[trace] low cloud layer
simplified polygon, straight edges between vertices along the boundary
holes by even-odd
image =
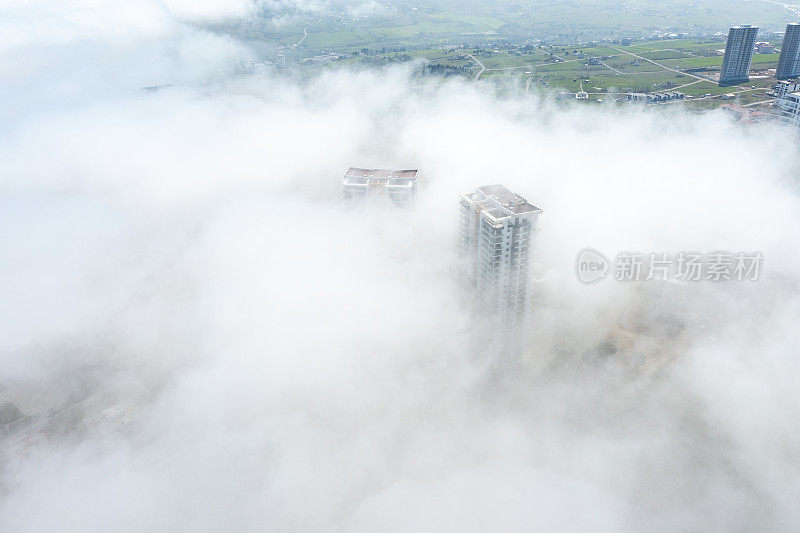
[[[251,53],[245,45],[187,25],[174,6],[138,3],[147,13],[125,38],[86,31],[88,19],[46,7],[52,21],[81,19],[79,31],[55,43],[46,19],[29,23],[43,36],[5,40],[0,59],[5,66],[21,55],[45,69],[17,66],[3,77],[6,106],[0,140],[0,391],[28,415],[75,398],[109,397],[127,406],[131,419],[123,431],[103,427],[78,438],[53,436],[46,446],[6,455],[0,463],[0,529],[11,531],[145,531],[280,530],[284,531],[787,530],[798,522],[798,358],[798,234],[797,145],[780,126],[741,127],[722,115],[559,107],[521,95],[501,97],[462,82],[421,89],[406,69],[375,72],[330,71],[301,84],[289,75],[230,75]],[[499,181],[545,210],[537,243],[537,276],[523,362],[513,378],[491,377],[473,346],[473,324],[456,273],[457,195]],[[575,254],[587,245],[607,252],[761,251],[767,259],[759,282],[683,285],[677,292],[613,282],[587,288],[574,277]],[[348,165],[422,169],[418,210],[347,210],[339,201],[338,181]],[[655,323],[676,305],[692,309],[692,320],[681,333],[644,336],[622,330],[630,315]]]

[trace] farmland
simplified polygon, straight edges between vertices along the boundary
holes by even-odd
[[[784,24],[797,18],[792,6],[766,1],[705,0],[700,4],[666,0],[642,9],[634,0],[583,0],[523,1],[500,3],[472,0],[437,0],[433,2],[406,0],[392,3],[373,3],[374,9],[367,14],[350,12],[342,5],[332,10],[312,13],[266,13],[261,20],[236,29],[237,33],[264,50],[263,58],[267,62],[311,75],[320,70],[342,68],[378,68],[401,63],[426,86],[447,83],[456,78],[497,86],[498,90],[520,90],[536,94],[548,93],[593,103],[624,99],[626,93],[650,93],[679,91],[687,97],[681,104],[710,108],[730,100],[753,105],[768,104],[771,99],[767,91],[774,85],[778,53],[758,53],[753,57],[750,82],[730,87],[719,87],[717,81],[722,63],[727,29],[733,23],[748,23],[760,26],[758,39],[779,48]]]
[[[465,80],[493,84],[506,90],[510,87],[518,87],[529,93],[556,94],[563,98],[575,98],[580,93],[586,93],[583,98],[587,103],[622,99],[627,92],[646,93],[680,91],[688,97],[680,104],[714,107],[732,99],[747,104],[769,103],[772,97],[767,93],[775,83],[774,74],[778,58],[778,53],[754,55],[750,81],[737,86],[719,87],[716,80],[722,63],[724,42],[715,39],[665,39],[643,42],[635,42],[628,46],[614,43],[583,46],[521,45],[488,42],[475,46],[450,46],[398,51],[365,49],[354,51],[347,50],[339,59],[332,59],[323,66],[316,64],[305,66],[311,70],[341,66],[371,66],[405,62],[416,76],[424,76],[431,72],[459,72]],[[446,83],[450,80],[428,76],[426,84]],[[425,69],[424,65],[436,65],[435,69]]]

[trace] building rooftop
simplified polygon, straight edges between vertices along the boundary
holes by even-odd
[[[519,195],[512,192],[504,186],[500,184],[496,184],[479,187],[478,189],[483,195],[493,200],[503,208],[511,213],[516,215],[536,213],[542,213],[541,209],[531,204],[524,198]]]
[[[418,173],[417,169],[392,170],[384,169],[369,169],[352,167],[345,173],[344,180],[344,185],[380,185],[403,186],[409,187],[414,185]]]

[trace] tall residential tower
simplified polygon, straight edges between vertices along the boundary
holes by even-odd
[[[753,54],[754,45],[758,31],[757,27],[747,25],[730,27],[727,41],[724,58],[719,80],[719,84],[733,83],[747,81],[749,80],[749,72]]]
[[[778,63],[776,76],[780,81],[800,75],[800,24],[796,23],[789,23],[786,28],[780,55]]]
[[[469,282],[475,291],[477,310],[481,323],[490,332],[491,354],[499,364],[515,360],[519,355],[521,344],[521,333],[527,309],[528,276],[532,236],[536,230],[538,217],[542,210],[529,203],[526,199],[498,184],[480,187],[474,192],[463,195],[460,201],[461,253],[467,264]]]

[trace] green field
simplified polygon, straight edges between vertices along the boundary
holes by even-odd
[[[349,55],[333,64],[383,64],[399,61],[401,57],[410,62],[417,62],[420,77],[425,64],[460,67],[459,76],[473,81],[480,70],[479,61],[485,68],[479,79],[484,83],[495,83],[501,91],[522,90],[534,93],[585,91],[590,94],[589,102],[624,99],[625,92],[654,92],[678,90],[687,96],[687,100],[673,103],[698,108],[714,107],[729,102],[756,103],[768,100],[766,90],[776,83],[773,77],[754,78],[749,82],[733,87],[719,87],[715,81],[695,76],[698,69],[719,69],[723,56],[717,52],[720,43],[673,39],[636,44],[631,46],[585,46],[581,47],[539,46],[518,47],[486,44],[479,48],[465,47],[435,47],[401,53],[371,51]],[[755,55],[753,69],[775,68],[778,54]],[[423,86],[447,81],[427,73]],[[691,54],[690,50],[717,54],[706,57]],[[735,100],[722,100],[720,96],[735,94]],[[640,55],[651,61],[643,60],[630,54]]]
[[[722,56],[717,57],[699,58],[692,58],[664,61],[664,64],[674,68],[690,68],[721,67],[723,60]],[[778,62],[779,54],[758,54],[753,56],[752,64],[754,68],[759,68],[776,67]]]
[[[724,32],[734,23],[749,23],[759,26],[766,34],[781,29],[797,15],[778,3],[750,0],[708,0],[688,2],[684,0],[662,0],[646,3],[633,0],[518,0],[503,2],[480,0],[436,0],[429,2],[375,2],[367,15],[348,11],[344,5],[323,3],[315,10],[304,13],[292,9],[290,2],[270,2],[261,19],[248,22],[246,27],[236,28],[236,33],[254,41],[260,39],[290,47],[300,42],[308,55],[344,47],[401,47],[422,49],[439,44],[462,44],[503,40],[538,39],[549,43],[562,42],[569,45],[607,38],[640,38],[658,32],[685,32],[689,34]],[[687,39],[675,39],[673,48],[706,55],[724,46],[722,42],[698,42]],[[637,53],[661,49],[661,41],[652,44],[638,43],[630,47]],[[608,51],[597,50],[597,54],[608,55]],[[308,30],[308,37],[303,39],[304,28]]]
[[[624,92],[682,91],[695,107],[712,107],[732,100],[719,97],[733,93],[737,101],[753,103],[769,101],[766,90],[773,85],[778,53],[753,56],[750,82],[731,87],[719,87],[715,80],[722,64],[727,28],[734,23],[751,23],[762,28],[758,38],[780,46],[780,38],[773,34],[796,16],[780,4],[751,0],[706,0],[688,3],[684,0],[661,0],[643,7],[635,0],[587,0],[491,2],[484,0],[438,0],[434,3],[405,8],[406,2],[386,4],[396,6],[369,16],[347,16],[346,12],[330,15],[322,14],[301,22],[290,17],[290,22],[249,29],[253,40],[261,39],[279,43],[281,55],[309,75],[321,68],[337,67],[376,68],[403,63],[420,79],[420,87],[446,83],[453,77],[492,84],[504,91],[590,93],[589,101],[624,99]],[[665,33],[676,35],[682,31],[702,37],[664,37]]]

